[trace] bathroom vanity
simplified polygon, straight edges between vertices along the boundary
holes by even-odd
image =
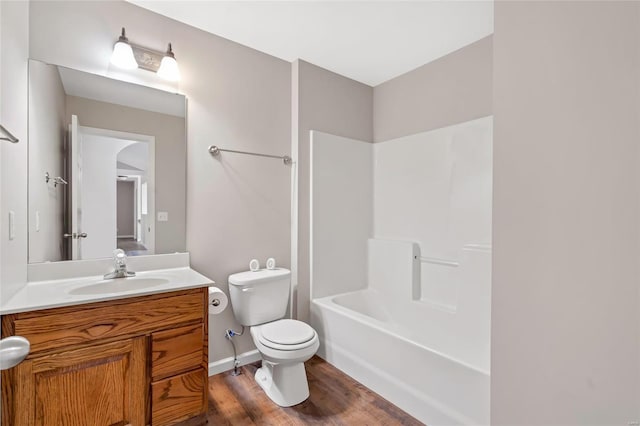
[[[30,352],[26,359],[13,368],[2,371],[2,426],[53,425],[171,425],[189,420],[189,424],[206,424],[208,348],[207,317],[209,279],[186,267],[140,273],[139,278],[102,281],[98,278],[61,280],[55,283],[30,284],[9,303],[2,307],[2,336],[24,336],[30,343]],[[32,310],[20,301],[31,300]],[[130,286],[129,292],[119,290],[124,285]],[[106,293],[96,295],[100,288]],[[40,309],[52,305],[60,306]]]

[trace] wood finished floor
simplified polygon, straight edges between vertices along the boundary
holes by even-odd
[[[254,380],[254,374],[260,363],[251,364],[241,368],[242,374],[238,376],[232,376],[230,371],[209,377],[209,410],[208,417],[209,425],[423,425],[421,423],[389,402],[318,357],[315,356],[305,364],[310,390],[310,398],[297,406],[285,408],[279,407],[270,400]]]

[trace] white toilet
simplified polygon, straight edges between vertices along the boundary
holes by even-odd
[[[277,404],[284,407],[292,406],[301,403],[309,397],[309,392],[304,363],[315,354],[319,346],[319,339],[314,329],[304,322],[290,319],[282,319],[286,314],[290,293],[290,270],[281,268],[270,270],[266,269],[237,273],[229,276],[229,288],[233,312],[240,324],[251,327],[250,332],[254,342],[262,357],[262,367],[256,371],[255,379],[269,397]]]

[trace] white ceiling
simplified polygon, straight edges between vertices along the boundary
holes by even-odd
[[[373,86],[416,68],[493,33],[493,1],[470,1],[450,0],[428,1],[206,1],[128,0],[135,4],[179,21],[288,61],[293,61],[299,58],[348,77]]]
[[[185,117],[186,111],[186,101],[183,95],[174,94],[144,86],[84,72],[59,66],[58,68],[66,95],[81,97],[104,102],[181,117]]]

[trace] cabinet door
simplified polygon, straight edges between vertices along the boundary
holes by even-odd
[[[18,365],[13,373],[13,410],[14,426],[38,425],[47,426],[91,426],[122,425],[143,426],[146,422],[147,400],[148,388],[146,367],[147,363],[146,337],[131,339],[53,354],[28,360]]]

